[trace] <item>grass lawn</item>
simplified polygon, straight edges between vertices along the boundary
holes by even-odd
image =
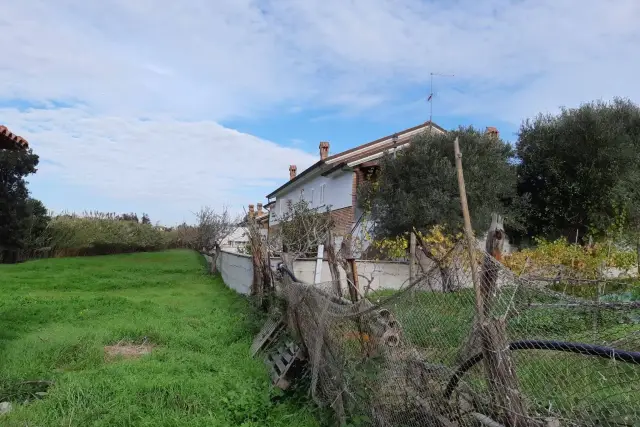
[[[225,287],[220,279],[205,275],[200,255],[188,250],[95,257],[40,260],[17,265],[0,265],[0,401],[12,400],[13,412],[0,416],[0,426],[317,426],[313,408],[296,400],[284,399],[270,387],[267,373],[261,361],[249,358],[249,346],[258,326],[247,301]],[[140,358],[105,360],[104,347],[118,343],[151,344],[154,350]],[[46,380],[55,382],[42,399],[33,399],[33,388],[24,381]]]

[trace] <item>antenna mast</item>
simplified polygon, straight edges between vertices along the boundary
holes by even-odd
[[[430,113],[429,117],[430,129],[432,125],[433,107],[433,98],[434,94],[433,89],[433,77],[435,76],[450,77],[454,77],[454,75],[452,74],[444,74],[430,72],[430,93],[428,99],[429,104],[430,102]]]

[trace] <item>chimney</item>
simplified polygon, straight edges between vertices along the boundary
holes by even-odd
[[[497,139],[499,136],[499,132],[497,128],[492,126],[486,128],[486,134]]]
[[[293,180],[296,176],[297,170],[297,166],[295,165],[290,165],[289,169],[290,175],[290,180]]]
[[[254,216],[254,206],[253,204],[249,204],[249,209],[248,214],[249,218],[253,218]]]
[[[329,142],[325,141],[323,141],[319,143],[320,157],[321,160],[325,160],[328,157],[329,153]]]
[[[260,216],[263,214],[263,204],[261,203],[257,203],[257,215]]]

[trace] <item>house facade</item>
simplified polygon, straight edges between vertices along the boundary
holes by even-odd
[[[442,127],[430,122],[419,125],[333,155],[329,155],[330,142],[319,142],[319,161],[300,173],[295,165],[289,166],[290,180],[266,196],[270,205],[269,226],[270,230],[278,227],[278,220],[287,210],[290,202],[294,203],[304,199],[312,208],[329,209],[334,220],[336,236],[355,235],[361,232],[359,223],[364,214],[358,206],[357,194],[359,187],[369,175],[377,170],[380,160],[384,155],[405,148],[415,136],[423,132],[440,133],[446,132]]]

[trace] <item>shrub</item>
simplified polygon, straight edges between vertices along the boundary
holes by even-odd
[[[135,252],[160,250],[169,247],[171,243],[172,234],[159,227],[132,221],[126,221],[107,214],[93,213],[86,215],[60,215],[52,218],[46,230],[46,241],[55,256],[67,256],[96,255]]]
[[[555,276],[561,268],[569,275],[590,279],[595,279],[599,277],[603,268],[618,268],[627,270],[634,266],[636,261],[636,256],[635,252],[621,249],[612,243],[598,243],[586,246],[568,243],[566,239],[559,239],[551,242],[537,237],[535,240],[538,246],[506,255],[503,260],[504,264],[513,271],[517,273],[524,271],[529,275],[544,276]],[[525,268],[528,259],[528,264]]]

